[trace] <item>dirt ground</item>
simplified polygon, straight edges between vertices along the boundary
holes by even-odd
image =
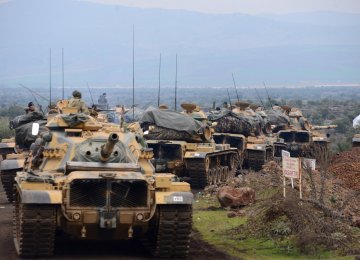
[[[151,257],[142,247],[137,241],[113,242],[78,241],[69,240],[56,240],[54,259],[108,259],[150,259]],[[4,259],[5,260],[18,259],[13,243],[12,236],[12,205],[7,202],[1,183],[0,184],[0,260]],[[192,237],[190,253],[188,259],[235,259],[232,257],[228,256],[212,247],[200,239],[200,235],[196,232],[193,232]]]
[[[343,186],[355,190],[360,190],[360,148],[354,148],[351,150],[336,154],[333,159],[331,165],[330,169],[332,173],[334,173],[335,177],[341,181]]]

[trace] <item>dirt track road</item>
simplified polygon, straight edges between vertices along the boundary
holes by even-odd
[[[142,247],[137,241],[113,242],[76,241],[69,240],[57,240],[56,242],[54,259],[120,259],[149,259],[151,257]],[[12,205],[7,202],[1,183],[0,184],[0,260],[18,259],[13,243],[12,236]],[[192,236],[190,259],[234,259],[218,251],[199,239],[198,234],[194,232]]]

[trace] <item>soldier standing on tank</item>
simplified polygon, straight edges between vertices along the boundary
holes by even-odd
[[[68,105],[66,106],[70,107],[74,107],[78,108],[78,112],[80,113],[89,114],[89,110],[86,104],[81,98],[81,92],[80,92],[76,90],[72,93],[73,96],[69,101]]]

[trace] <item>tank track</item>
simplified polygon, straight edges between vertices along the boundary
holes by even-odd
[[[194,160],[189,160],[187,163],[187,169],[190,179],[190,183],[192,187],[203,188],[204,188],[210,184],[210,177],[207,171],[206,172],[205,160],[196,160],[192,159]]]
[[[53,255],[56,223],[56,213],[54,205],[28,204],[21,204],[18,194],[14,204],[13,234],[15,247],[17,252],[20,257],[45,257]]]
[[[265,163],[266,161],[266,152],[261,153],[258,151],[253,151],[249,150],[248,153],[248,168],[253,170],[256,171],[260,171]]]
[[[1,180],[8,202],[13,203],[14,199],[13,193],[13,189],[15,181],[14,179],[16,174],[16,171],[18,170],[8,170],[6,171],[1,171],[0,176],[1,176]]]
[[[234,153],[233,155],[234,165],[220,166],[214,167],[206,170],[206,159],[192,159],[187,161],[187,169],[190,179],[190,183],[193,188],[204,188],[209,185],[212,185],[227,181],[235,176],[239,161],[239,155]],[[209,158],[218,156],[223,154],[215,154],[209,156]],[[224,176],[223,172],[226,167],[227,176]]]
[[[189,255],[190,240],[190,236],[192,228],[192,205],[159,205],[156,214],[151,221],[149,230],[146,238],[142,240],[143,244],[152,254],[155,258],[185,258]]]

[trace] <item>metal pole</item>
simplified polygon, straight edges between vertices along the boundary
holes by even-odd
[[[64,100],[64,50],[62,47],[62,100]]]
[[[159,108],[160,104],[160,96],[161,80],[161,59],[162,57],[160,52],[159,68],[159,79],[158,94],[158,100],[157,105]]]
[[[229,101],[230,109],[231,111],[232,107],[231,100],[228,88],[227,87],[227,92]]]
[[[51,76],[52,71],[51,64],[52,66],[51,62],[52,64],[51,59],[51,49],[50,47],[49,54],[49,82],[50,80],[49,84],[50,82],[49,91],[49,107],[51,106],[52,86],[52,74]]]
[[[134,67],[135,69],[134,64],[134,54],[135,56],[134,47],[134,38],[135,40],[134,31],[134,23],[133,25],[133,49],[132,53],[133,63],[133,97],[132,101],[133,113],[133,121],[134,119],[134,110],[135,106],[134,108],[135,102],[135,74]]]
[[[239,98],[236,85],[233,73],[232,74],[233,83],[234,85],[237,97],[238,102],[239,100]]]
[[[176,66],[175,81],[175,112],[177,109],[177,53],[176,55]]]

